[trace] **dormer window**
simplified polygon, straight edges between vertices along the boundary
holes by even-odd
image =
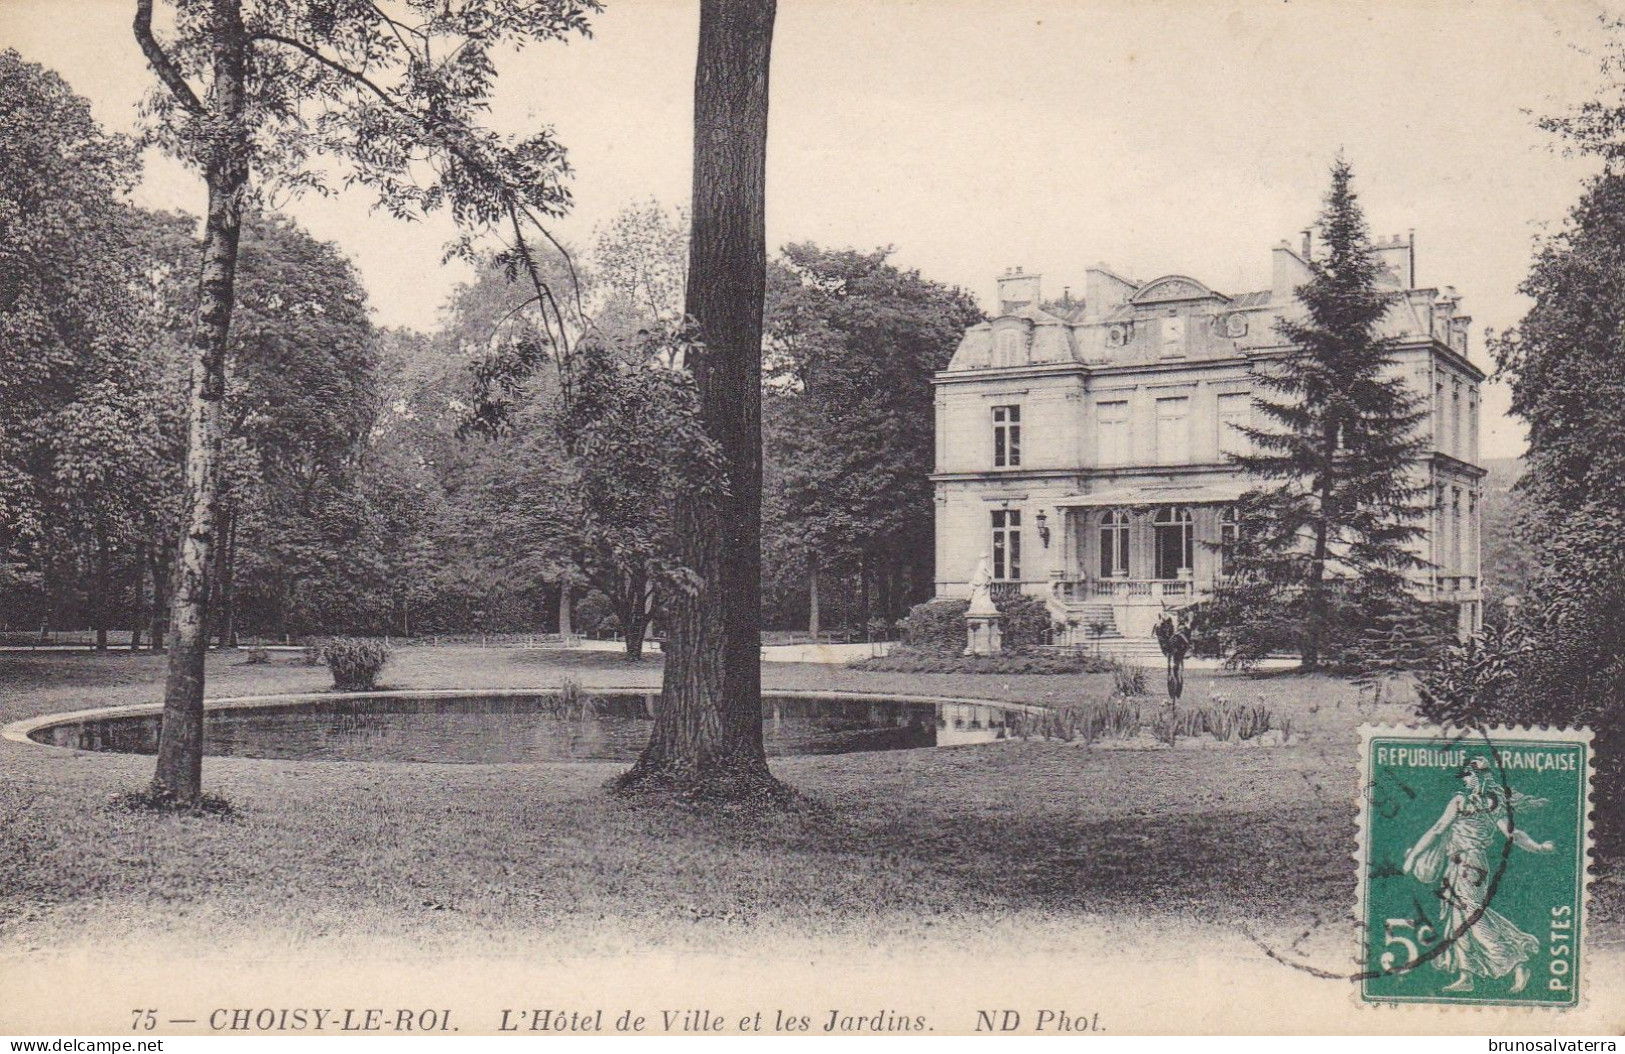
[[[999,333],[996,339],[997,366],[1010,366],[1019,365],[1021,350],[1021,335],[1016,329],[1005,329]]]
[[[1185,319],[1181,316],[1168,316],[1161,320],[1161,333],[1162,353],[1164,357],[1180,356],[1184,353]]]
[[[1019,467],[1021,463],[1021,409],[1019,405],[1002,405],[992,407],[994,440],[994,467]]]

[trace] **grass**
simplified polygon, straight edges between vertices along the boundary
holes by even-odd
[[[1404,706],[1327,678],[1191,677],[1186,703],[1233,710],[1262,706],[1293,725],[1293,746],[1195,755],[1182,751],[1088,751],[1034,739],[963,748],[781,759],[774,773],[805,796],[809,808],[767,814],[651,807],[606,793],[615,764],[451,765],[207,760],[204,780],[230,812],[200,815],[132,809],[122,800],[151,777],[150,757],[71,754],[0,741],[0,950],[157,935],[215,943],[270,934],[291,945],[385,935],[423,949],[549,940],[588,950],[609,941],[706,946],[801,935],[861,934],[863,940],[923,940],[949,926],[997,935],[1015,918],[1238,921],[1282,927],[1330,924],[1351,905],[1356,725],[1403,718]],[[398,651],[387,686],[487,688],[574,685],[574,691],[659,684],[659,661],[630,665],[614,654],[417,648]],[[144,656],[0,656],[0,718],[158,699],[163,660]],[[1111,674],[978,676],[867,673],[826,666],[764,664],[764,681],[771,688],[979,695],[1060,706],[1111,695]],[[236,656],[210,656],[210,696],[326,690],[328,673],[281,654],[268,665],[243,665]],[[1606,930],[1621,918],[1619,872],[1608,870],[1594,882],[1594,921]],[[1123,703],[1150,712],[1162,699]]]

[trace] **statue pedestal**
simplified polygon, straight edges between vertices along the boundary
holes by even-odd
[[[968,655],[989,655],[998,654],[1002,651],[1001,616],[995,609],[992,613],[971,612],[966,614],[967,628],[967,646],[963,654]]]

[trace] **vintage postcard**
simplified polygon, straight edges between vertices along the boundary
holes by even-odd
[[[0,1034],[58,1043],[86,1037],[1047,1036],[1215,1035],[1618,1036],[1625,1026],[1625,22],[1610,4],[1583,0],[0,0]]]

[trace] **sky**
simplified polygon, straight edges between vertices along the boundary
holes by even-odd
[[[1044,275],[1045,296],[1082,288],[1085,269],[1099,261],[1140,280],[1182,272],[1230,294],[1269,286],[1270,248],[1314,222],[1338,151],[1348,156],[1374,235],[1416,232],[1419,285],[1456,287],[1473,318],[1473,360],[1490,370],[1482,332],[1512,326],[1529,305],[1518,293],[1537,236],[1558,226],[1593,165],[1563,156],[1534,120],[1596,95],[1600,7],[1590,0],[1549,3],[1452,0],[1246,0],[779,0],[771,78],[768,201],[769,247],[808,240],[832,247],[895,247],[895,261],[992,302],[995,276],[1011,265]],[[648,197],[686,205],[691,161],[691,98],[699,0],[609,0],[590,38],[532,48],[503,61],[492,125],[516,133],[551,124],[569,150],[576,206],[554,233],[579,246],[623,207]],[[130,31],[130,0],[0,0],[0,43],[60,72],[110,130],[133,130],[150,75]],[[443,216],[409,224],[380,213],[360,190],[331,199],[299,198],[284,208],[319,237],[337,242],[359,267],[380,324],[432,328],[447,294],[467,273],[440,260],[453,228]],[[150,152],[138,204],[202,212],[202,182],[175,162]],[[1482,456],[1516,457],[1525,442],[1504,386],[1492,383],[1483,400]]]

